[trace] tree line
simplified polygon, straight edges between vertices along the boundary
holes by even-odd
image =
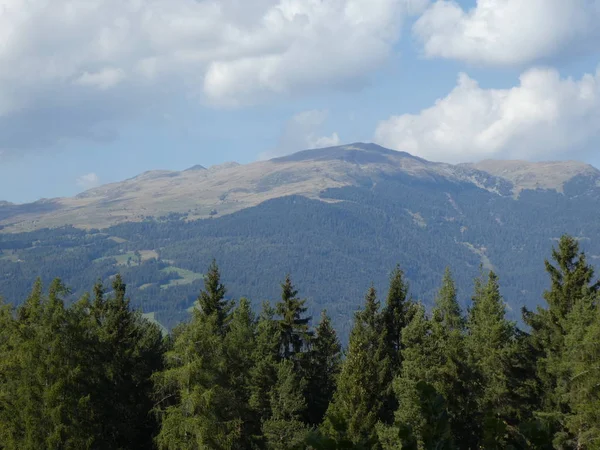
[[[39,280],[26,300],[18,309],[3,303],[0,308],[0,449],[379,449],[600,449],[600,286],[576,239],[564,235],[545,264],[551,286],[543,294],[545,304],[534,311],[523,309],[524,330],[506,318],[507,306],[500,293],[500,282],[495,272],[483,272],[474,281],[472,301],[466,312],[461,309],[450,269],[446,271],[432,309],[411,298],[403,271],[398,267],[392,272],[387,296],[381,300],[373,286],[367,292],[362,309],[356,312],[348,346],[344,351],[325,311],[315,327],[289,275],[281,285],[281,299],[275,304],[265,302],[257,315],[247,299],[229,300],[216,263],[212,263],[190,319],[167,336],[130,307],[122,277],[115,276],[110,290],[97,283],[91,293],[68,305],[69,289],[56,279],[45,293]]]

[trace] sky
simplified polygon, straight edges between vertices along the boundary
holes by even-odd
[[[119,181],[153,169],[182,170],[197,164],[209,166],[229,161],[245,163],[302,150],[356,142],[373,142],[432,160],[454,163],[488,159],[581,160],[600,168],[600,0],[83,0],[0,0],[0,200],[19,202],[73,195],[101,184]]]

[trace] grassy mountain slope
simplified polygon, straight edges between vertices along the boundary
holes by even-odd
[[[499,181],[475,169],[429,162],[405,153],[388,150],[372,144],[354,144],[347,146],[301,152],[291,156],[244,165],[230,163],[206,169],[200,165],[184,171],[150,171],[128,180],[95,188],[72,198],[47,199],[27,205],[0,205],[0,224],[7,231],[27,231],[70,224],[82,228],[102,228],[124,222],[138,222],[147,217],[158,217],[172,213],[185,213],[190,220],[226,215],[261,203],[268,200],[289,195],[299,195],[320,200],[320,192],[327,189],[361,185],[365,182],[376,182],[383,177],[404,174],[418,178],[433,179],[441,178],[456,181],[486,179],[485,187],[496,188]]]

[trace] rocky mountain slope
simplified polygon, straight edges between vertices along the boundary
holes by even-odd
[[[495,160],[487,160],[472,164],[464,164],[465,167],[476,169],[504,179],[511,183],[515,194],[525,190],[554,190],[562,193],[564,185],[575,177],[586,178],[591,181],[590,186],[600,187],[599,170],[590,165],[575,161],[547,162],[533,162],[513,160],[509,161]]]

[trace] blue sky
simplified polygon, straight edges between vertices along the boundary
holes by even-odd
[[[455,162],[505,158],[537,160],[579,159],[600,167],[600,101],[599,42],[600,0],[481,0],[477,1],[375,0],[134,0],[42,1],[6,0],[0,12],[0,201],[27,202],[40,198],[72,195],[99,184],[121,180],[151,169],[184,169],[198,163],[207,166],[233,160],[244,163],[308,148],[361,141],[375,142],[433,160]]]

